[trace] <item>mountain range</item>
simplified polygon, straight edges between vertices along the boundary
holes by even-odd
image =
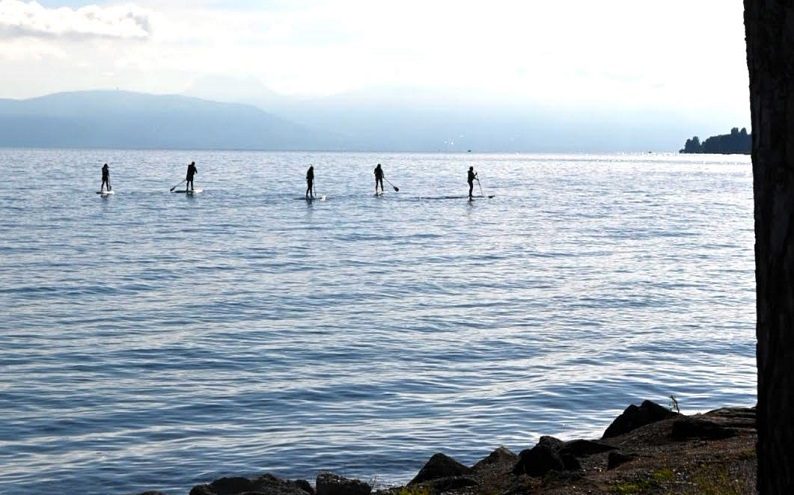
[[[153,95],[121,91],[85,91],[81,92],[60,93],[26,100],[0,100],[0,146],[19,147],[170,149],[309,150],[344,148],[344,142],[329,132],[313,130],[268,113],[252,105],[206,101],[198,98],[175,95]]]
[[[199,81],[180,95],[156,95],[115,90],[65,92],[24,100],[0,99],[0,147],[261,150],[315,150],[451,152],[624,152],[676,150],[683,136],[691,135],[691,129],[716,127],[722,124],[659,112],[610,108],[592,109],[546,105],[517,105],[476,100],[461,94],[404,88],[381,88],[311,99],[282,96],[252,81],[224,79]]]

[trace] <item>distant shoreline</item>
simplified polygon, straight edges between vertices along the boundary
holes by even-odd
[[[45,146],[6,146],[0,145],[0,151],[65,151],[76,152],[80,151],[89,152],[163,152],[186,153],[259,153],[312,154],[344,154],[367,155],[377,154],[390,155],[455,155],[472,156],[495,155],[536,156],[608,156],[612,155],[631,156],[665,156],[670,157],[688,154],[696,154],[709,156],[748,155],[744,153],[686,153],[682,151],[571,151],[430,151],[368,150],[345,150],[329,149],[325,150],[295,149],[259,149],[205,148],[145,148],[123,147],[83,147]]]
[[[682,154],[714,154],[731,155],[735,154],[744,155],[750,155],[752,151],[752,136],[747,132],[746,128],[739,129],[734,127],[729,134],[711,136],[701,143],[697,135],[692,138],[687,140],[683,149],[678,152]]]

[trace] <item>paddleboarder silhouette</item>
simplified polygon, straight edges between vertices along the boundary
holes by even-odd
[[[188,185],[190,191],[194,191],[193,181],[194,175],[197,174],[197,169],[195,165],[195,161],[190,163],[187,168],[186,179],[186,185],[185,187],[188,191]]]
[[[314,173],[313,165],[311,165],[307,171],[306,175],[307,189],[305,195],[305,197],[314,199],[313,189]]]
[[[102,168],[102,180],[100,190],[101,191],[105,188],[104,190],[108,192],[112,190],[111,186],[109,182],[109,168],[107,163],[105,163]]]
[[[471,201],[473,198],[473,187],[474,181],[477,177],[477,175],[474,171],[473,166],[470,166],[467,176],[467,181],[469,185],[469,192],[468,196]]]
[[[384,192],[383,185],[383,180],[384,174],[380,164],[378,164],[374,170],[375,180],[375,194],[379,193],[378,192],[378,186],[380,183],[380,190],[382,194]]]

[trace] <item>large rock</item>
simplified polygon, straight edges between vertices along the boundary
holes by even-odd
[[[559,455],[563,463],[564,471],[577,471],[582,469],[581,465],[576,457],[564,451],[560,451]]]
[[[236,495],[248,491],[252,491],[254,487],[252,480],[244,477],[224,477],[214,481],[207,485],[200,485],[196,486],[190,491],[190,495]]]
[[[190,490],[189,495],[216,495],[209,487],[206,483],[202,485],[196,485]]]
[[[209,485],[210,489],[217,495],[236,495],[248,491],[254,491],[255,486],[252,480],[242,477],[225,477],[214,481]]]
[[[315,491],[309,482],[301,479],[289,482],[305,492],[309,495],[315,495]]]
[[[616,418],[603,434],[603,438],[612,438],[629,432],[640,427],[656,422],[680,416],[680,414],[673,412],[662,406],[646,399],[639,407],[631,404],[621,415]]]
[[[254,480],[255,491],[269,495],[315,495],[315,491],[307,481],[303,480],[289,481],[291,480],[283,480],[269,474],[265,474]]]
[[[671,436],[674,440],[685,440],[693,438],[706,439],[723,439],[736,436],[735,430],[721,426],[713,422],[706,420],[694,418],[683,418],[673,422]]]
[[[519,475],[524,474],[531,476],[542,476],[551,471],[563,471],[565,468],[565,464],[559,452],[563,445],[563,442],[553,437],[543,436],[533,448],[521,451],[519,455],[519,459],[513,469],[513,474]]]
[[[300,482],[294,482],[283,480],[269,474],[265,474],[257,478],[252,479],[241,477],[224,477],[207,484],[194,486],[190,492],[190,495],[238,495],[246,493],[255,493],[263,495],[312,495],[312,492],[305,489],[307,484],[304,480],[305,486]],[[307,487],[311,490],[310,486]]]
[[[733,428],[752,429],[756,429],[756,411],[755,407],[751,408],[734,407],[724,408],[711,411],[703,415],[710,420],[722,426]]]
[[[359,480],[345,478],[332,473],[320,473],[316,479],[316,495],[370,495],[372,489],[370,485]]]
[[[485,458],[476,463],[472,468],[475,473],[492,466],[509,464],[510,465],[514,465],[517,461],[519,456],[503,446],[501,446],[492,452]]]
[[[569,441],[564,443],[560,450],[560,455],[570,455],[576,458],[579,458],[601,453],[607,452],[612,450],[616,450],[616,448],[605,443],[580,439]]]
[[[408,484],[409,486],[427,481],[443,478],[453,477],[466,475],[470,473],[471,469],[452,458],[442,453],[438,453],[433,455],[414,478]]]

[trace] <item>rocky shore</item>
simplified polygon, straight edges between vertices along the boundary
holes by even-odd
[[[193,487],[188,495],[434,495],[438,494],[471,495],[551,494],[559,495],[640,494],[732,495],[755,494],[756,472],[756,444],[755,408],[724,408],[697,415],[683,415],[647,400],[639,406],[631,405],[608,427],[601,438],[593,440],[578,439],[567,441],[545,436],[534,446],[516,454],[501,446],[472,466],[466,466],[441,453],[434,454],[407,485],[374,490],[367,482],[342,477],[332,473],[319,473],[313,486],[305,480],[284,480],[268,474],[255,478],[229,477]],[[150,491],[140,495],[165,495],[160,492]]]

